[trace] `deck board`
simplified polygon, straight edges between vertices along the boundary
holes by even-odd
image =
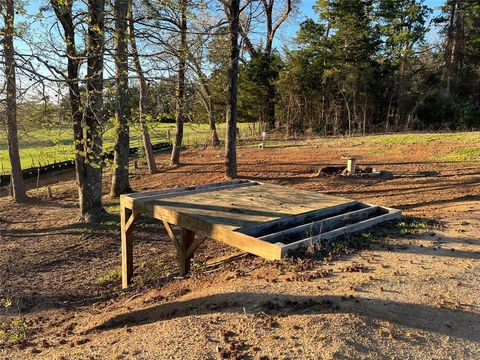
[[[354,200],[324,194],[316,192],[293,189],[271,184],[263,184],[246,180],[235,180],[229,182],[210,184],[124,195],[120,197],[122,259],[122,287],[127,288],[133,275],[133,254],[132,230],[139,213],[163,221],[168,233],[176,248],[179,260],[179,273],[184,276],[188,271],[193,253],[202,239],[193,240],[195,233],[201,236],[217,240],[235,248],[272,260],[279,260],[290,251],[312,242],[360,231],[381,222],[400,218],[401,211],[382,207],[384,215],[369,218],[379,207],[360,203]],[[306,233],[304,229],[309,229],[316,224],[331,224],[326,227],[327,232],[315,235],[311,231]],[[178,240],[170,227],[173,225],[180,226],[182,235]],[[302,239],[306,235],[311,236]]]
[[[246,228],[265,222],[337,205],[349,203],[353,200],[313,192],[286,188],[281,186],[268,184],[260,184],[255,186],[223,189],[214,190],[207,193],[201,193],[182,195],[166,196],[160,199],[149,197],[144,200],[140,198],[134,200],[145,206],[166,208],[174,212],[183,214],[214,224],[223,226],[231,230]]]

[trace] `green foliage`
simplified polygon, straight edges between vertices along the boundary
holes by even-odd
[[[328,134],[356,134],[371,131],[438,129],[464,130],[480,128],[480,56],[478,50],[480,42],[480,6],[475,2],[460,2],[463,28],[457,30],[462,41],[457,47],[461,46],[456,61],[452,95],[444,97],[444,53],[433,50],[425,41],[429,28],[426,21],[433,11],[421,0],[318,0],[315,7],[318,14],[318,20],[308,19],[302,23],[296,37],[297,47],[286,52],[285,65],[279,76],[278,87],[280,105],[281,122],[290,133],[309,132]],[[437,23],[445,22],[449,6],[445,6],[443,17],[437,17]]]
[[[474,148],[469,148],[459,149],[453,150],[445,154],[438,155],[433,158],[437,160],[448,161],[462,161],[460,162],[469,161],[475,161],[480,162],[480,150],[479,146]]]
[[[433,130],[447,129],[450,130],[475,129],[480,128],[480,109],[470,100],[460,96],[454,95],[446,98],[438,91],[428,96],[418,108],[418,113],[420,118],[424,119],[425,123],[422,128],[429,128]]]
[[[426,220],[418,218],[414,218],[406,221],[399,222],[396,226],[396,230],[402,235],[422,234],[428,232],[429,230],[429,226]]]
[[[9,298],[0,298],[0,307],[4,309],[7,313],[7,314],[2,322],[0,322],[0,345],[3,343],[17,343],[22,341],[26,339],[28,334],[28,329],[26,321],[20,311],[18,304],[17,305],[17,313],[11,317],[8,313],[13,307],[13,300]]]
[[[121,269],[114,269],[98,277],[96,281],[97,284],[103,286],[111,283],[116,282],[121,280]]]

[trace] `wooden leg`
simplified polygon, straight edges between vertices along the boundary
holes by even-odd
[[[122,261],[122,288],[127,288],[130,284],[131,279],[133,274],[133,242],[132,233],[134,221],[136,220],[137,214],[130,209],[121,206],[120,212],[121,222],[121,239]]]
[[[356,171],[356,159],[348,159],[347,162],[347,171],[349,174],[350,175],[354,175]]]
[[[181,231],[180,245],[179,260],[179,270],[180,276],[184,276],[189,272],[190,268],[191,258],[193,257],[193,253],[188,255],[189,249],[194,242],[195,236],[195,232],[182,228]]]

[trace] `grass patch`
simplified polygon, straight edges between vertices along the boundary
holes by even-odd
[[[447,153],[435,156],[435,160],[452,161],[460,161],[458,162],[467,161],[480,161],[480,147],[473,148],[466,148],[453,150]]]
[[[0,343],[17,343],[26,340],[28,334],[28,330],[26,321],[20,310],[17,302],[17,312],[14,316],[10,317],[6,317],[4,321],[0,322]],[[8,298],[0,298],[0,308],[3,308],[7,314],[13,307],[13,303],[12,299]]]
[[[348,137],[324,138],[316,139],[316,143],[320,145],[331,146],[350,146],[373,145],[379,145],[383,146],[388,145],[396,145],[429,144],[437,142],[450,142],[462,144],[473,144],[480,143],[480,132],[475,132],[442,133],[415,133],[393,134],[372,135]]]
[[[366,249],[374,245],[383,247],[387,246],[389,249],[393,249],[393,245],[397,246],[402,249],[408,248],[411,244],[405,237],[409,235],[419,235],[431,232],[433,230],[441,230],[443,225],[435,220],[418,218],[408,218],[408,217],[399,222],[390,222],[384,223],[367,231],[360,232],[351,236],[343,236],[329,240],[308,244],[304,247],[290,252],[289,255],[292,258],[308,258],[325,259],[334,258],[342,254],[349,254],[360,249]]]
[[[121,269],[114,269],[112,270],[111,270],[107,273],[98,277],[96,281],[96,284],[103,286],[111,283],[116,282],[121,280]]]
[[[430,227],[427,221],[423,219],[417,218],[413,218],[408,220],[402,221],[398,223],[397,224],[395,229],[397,230],[400,235],[404,235],[421,234],[425,233],[429,231]]]
[[[46,165],[61,161],[70,160],[74,158],[72,131],[69,127],[50,129],[41,128],[37,129],[25,128],[20,125],[18,130],[19,136],[20,155],[22,168],[36,167],[40,165]],[[185,124],[183,141],[184,145],[204,144],[209,143],[211,136],[208,124]],[[175,124],[167,123],[154,123],[150,125],[151,143],[168,142],[167,133],[169,133],[172,142],[176,133]],[[0,132],[0,174],[7,174],[10,170],[7,136],[6,132]],[[138,125],[136,124],[130,127],[130,147],[142,147],[141,131]],[[103,133],[104,151],[109,151],[113,149],[115,138],[115,128],[109,128]],[[254,131],[252,123],[238,123],[237,126],[239,128],[240,138],[244,131],[250,135]],[[225,134],[225,124],[217,124],[217,130],[218,136],[222,140]],[[256,132],[258,132],[258,125],[255,125]]]
[[[101,221],[100,224],[101,225],[105,227],[116,227],[120,226],[120,222],[117,220],[103,220],[105,221]]]

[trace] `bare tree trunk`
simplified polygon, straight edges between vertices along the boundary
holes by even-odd
[[[187,21],[187,4],[186,0],[181,0],[180,4],[181,10],[180,33],[180,42],[178,52],[179,63],[178,66],[178,79],[176,95],[176,133],[175,142],[172,151],[170,165],[178,165],[180,162],[180,151],[183,139],[183,127],[185,115],[185,73],[186,67],[187,45],[186,41]]]
[[[408,95],[407,94],[410,87],[410,74],[411,70],[409,60],[403,57],[400,64],[398,82],[398,102],[397,109],[398,113],[397,124],[397,131],[398,129],[398,122],[401,124],[405,124],[407,120],[409,103]]]
[[[78,187],[80,203],[82,203],[82,190],[85,176],[84,161],[84,140],[82,122],[82,108],[79,84],[79,72],[80,58],[77,53],[75,41],[75,32],[72,15],[72,10],[73,0],[62,1],[56,0],[51,0],[51,3],[57,17],[63,27],[66,43],[67,59],[67,83],[69,90],[69,102],[71,114],[74,141],[75,155],[75,164],[76,176]]]
[[[267,120],[268,128],[271,129],[275,129],[276,125],[275,101],[275,94],[276,92],[274,83],[269,82],[267,85],[267,97],[266,101],[267,113]]]
[[[114,148],[114,157],[112,183],[110,194],[113,197],[117,197],[121,194],[132,191],[129,182],[129,121],[131,121],[130,100],[128,89],[128,24],[127,20],[130,0],[115,0],[114,6],[115,20],[115,45],[116,93],[116,118],[117,122],[116,137],[116,142]]]
[[[211,103],[208,111],[209,123],[211,134],[211,144],[213,147],[217,147],[219,145],[220,141],[217,133],[215,120],[213,106],[213,100],[210,98],[209,100]]]
[[[228,86],[228,95],[226,117],[225,166],[226,164],[225,172],[226,176],[230,178],[237,177],[236,139],[237,109],[238,79],[238,71],[239,51],[238,38],[239,30],[240,0],[230,0],[228,7],[229,29],[230,51],[230,59],[228,71],[228,77],[229,81]]]
[[[201,89],[198,93],[205,108],[206,109],[209,121],[209,125],[211,133],[211,146],[215,147],[219,145],[219,140],[216,128],[214,109],[213,97],[208,84],[202,73],[200,73],[200,81]]]
[[[366,136],[366,132],[367,114],[367,96],[365,92],[364,98],[364,102],[363,117],[362,131],[362,135]]]
[[[442,75],[442,79],[444,83],[444,96],[448,97],[451,93],[451,86],[454,69],[454,63],[456,43],[457,38],[455,34],[458,29],[455,28],[457,23],[456,18],[458,18],[458,0],[450,0],[450,10],[448,28],[447,26],[446,42],[444,58],[444,67]]]
[[[148,168],[151,174],[159,172],[158,171],[155,161],[152,145],[148,128],[145,122],[144,115],[146,110],[147,90],[147,84],[139,58],[134,29],[134,23],[131,8],[131,4],[130,2],[128,19],[129,23],[129,37],[133,61],[137,75],[139,79],[140,90],[139,103],[139,121],[141,128],[144,147]]]
[[[102,135],[101,131],[103,123],[103,66],[104,44],[104,0],[88,0],[88,9],[89,19],[87,35],[87,69],[86,82],[87,98],[86,107],[84,113],[84,121],[86,129],[85,154],[85,177],[81,189],[82,195],[80,199],[81,214],[84,219],[89,222],[95,222],[103,214],[102,199]]]
[[[4,45],[5,71],[6,85],[6,112],[8,139],[8,149],[11,168],[11,187],[15,201],[21,202],[27,199],[26,191],[24,185],[19,152],[17,129],[17,123],[16,114],[17,106],[16,99],[17,95],[16,88],[15,60],[14,55],[14,17],[15,13],[14,4],[14,0],[6,0],[6,13],[4,16],[4,24],[5,24],[3,41]]]

